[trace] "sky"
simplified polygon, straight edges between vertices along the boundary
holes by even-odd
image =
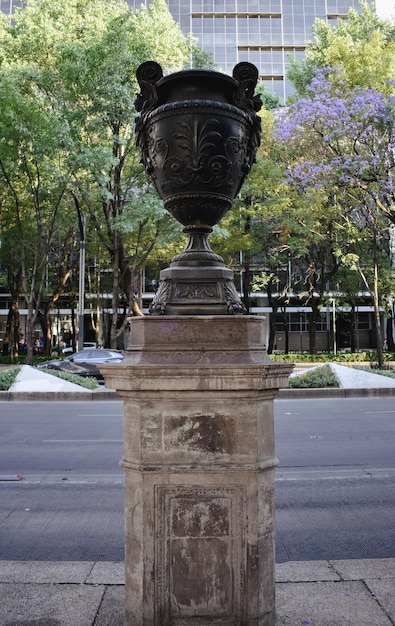
[[[376,0],[376,8],[377,12],[380,17],[385,18],[392,16],[395,16],[395,0]]]

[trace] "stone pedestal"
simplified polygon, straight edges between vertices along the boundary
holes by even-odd
[[[274,451],[273,399],[278,389],[287,385],[287,377],[293,366],[271,362],[263,347],[264,321],[256,317],[210,316],[134,318],[131,323],[131,344],[123,364],[101,367],[107,386],[115,388],[124,402],[124,450],[122,465],[125,472],[126,555],[126,626],[195,626],[199,625],[244,626],[274,626],[274,470],[277,464]]]

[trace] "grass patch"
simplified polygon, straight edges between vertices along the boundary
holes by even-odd
[[[67,381],[78,385],[84,388],[91,390],[98,388],[99,384],[97,380],[91,377],[85,377],[75,374],[68,372],[60,371],[52,369],[47,368],[45,369],[40,369],[39,371],[52,375]]]
[[[7,370],[0,372],[0,391],[7,391],[15,381],[18,374],[20,370],[20,366],[16,366]]]
[[[289,377],[289,387],[294,388],[312,388],[339,387],[339,381],[329,365],[323,365],[302,374]]]

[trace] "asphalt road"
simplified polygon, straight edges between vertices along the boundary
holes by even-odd
[[[395,557],[395,403],[393,398],[363,398],[341,400],[285,400],[276,402],[276,445],[280,464],[276,476],[276,518],[277,536],[276,561]]]
[[[122,451],[122,404],[118,402],[26,403],[0,402],[0,560],[122,560],[124,536],[123,517],[123,473],[118,464]],[[275,402],[276,450],[280,463],[276,476],[277,561],[395,557],[395,402],[390,397],[338,400],[284,400]],[[22,480],[12,480],[22,474]]]

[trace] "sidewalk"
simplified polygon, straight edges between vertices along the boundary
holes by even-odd
[[[124,563],[92,562],[32,562],[0,561],[0,626],[123,626],[124,594]],[[276,590],[276,626],[393,626],[395,622],[395,559],[376,560],[309,561],[278,564],[276,568],[277,579]]]

